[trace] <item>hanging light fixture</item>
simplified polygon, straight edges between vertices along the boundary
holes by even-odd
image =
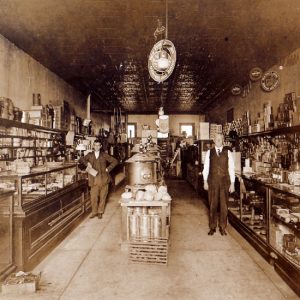
[[[157,29],[154,34],[155,38],[159,34],[163,33],[165,30],[165,38],[156,43],[153,47],[150,53],[148,61],[148,67],[150,75],[156,82],[161,82],[167,79],[172,73],[174,69],[176,61],[176,51],[174,46],[172,42],[168,40],[168,0],[166,0],[166,28],[160,25]]]
[[[157,63],[157,65],[159,70],[164,71],[168,69],[170,65],[171,62],[167,52],[165,50],[161,49],[161,51],[159,53],[159,57]]]

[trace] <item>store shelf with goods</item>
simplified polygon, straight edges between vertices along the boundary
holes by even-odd
[[[41,261],[66,235],[71,230],[79,223],[88,212],[90,208],[89,194],[87,180],[78,178],[77,164],[62,164],[58,162],[50,162],[46,165],[32,168],[28,174],[17,174],[11,171],[0,172],[0,188],[14,192],[14,211],[13,215],[14,229],[14,242],[13,246],[14,250],[15,263],[19,269],[28,270]]]
[[[242,166],[251,171],[258,173],[269,173],[273,172],[270,177],[275,176],[276,178],[278,174],[274,174],[278,171],[287,171],[293,168],[298,168],[299,162],[299,156],[300,126],[294,126],[292,127],[278,128],[271,131],[258,132],[254,134],[245,135],[238,138],[238,143],[242,159]]]
[[[240,208],[229,209],[229,219],[232,224],[267,260],[273,264],[275,269],[295,291],[300,296],[300,190],[299,186],[300,180],[299,169],[300,147],[300,126],[290,126],[252,133],[238,137],[239,148],[241,152],[241,162],[243,174],[240,179],[240,187],[243,191],[240,196]],[[249,224],[245,224],[245,217],[248,223],[255,219],[256,211],[250,211],[251,200],[257,193],[260,197],[264,195],[264,223],[258,239],[257,234]]]
[[[59,156],[63,156],[65,141],[65,131],[48,128],[6,119],[0,119],[0,161],[12,161],[18,159],[22,159],[28,162],[30,166],[34,166],[46,161],[52,160],[56,160]]]
[[[17,121],[0,118],[0,134],[2,130],[5,130],[2,128],[20,128],[30,130],[35,130],[43,132],[64,133],[65,131],[58,129],[49,128],[42,126],[25,123],[24,123]],[[10,129],[13,130],[15,129]]]
[[[285,127],[284,127],[272,129],[273,130],[268,130],[256,132],[251,133],[244,135],[239,136],[241,137],[248,137],[263,136],[268,135],[272,136],[285,134],[297,132],[300,132],[300,125],[295,126]]]

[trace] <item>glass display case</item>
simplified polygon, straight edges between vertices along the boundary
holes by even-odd
[[[270,192],[271,203],[271,207],[270,230],[270,245],[294,264],[300,271],[300,199],[299,201],[300,195],[296,196],[291,194],[283,193],[282,191],[271,189]]]
[[[294,126],[247,134],[238,138],[243,174],[239,179],[240,195],[230,203],[228,218],[230,222],[265,259],[273,265],[275,269],[300,297],[300,203],[299,159],[300,126]]]
[[[1,178],[0,188],[16,191],[15,194],[15,206],[20,206],[51,194],[77,181],[77,164],[71,163],[62,165],[61,163],[56,163],[56,167],[53,162],[50,167],[46,165],[41,167],[35,168],[28,174],[20,175],[22,174],[17,175],[13,172],[10,171],[0,172],[0,180]]]
[[[230,222],[248,241],[262,256],[273,265],[275,269],[295,291],[300,296],[300,187],[287,184],[269,183],[259,181],[253,178],[249,178],[242,176],[239,181],[240,197],[236,198],[229,202],[229,212],[228,217]]]
[[[5,264],[9,265],[11,260],[8,256],[12,254],[14,268],[25,271],[30,270],[46,256],[72,229],[76,227],[90,210],[90,201],[87,177],[78,170],[77,163],[65,163],[66,152],[65,131],[0,118],[0,191],[11,193],[11,207],[0,205],[0,273],[6,268]],[[7,242],[10,235],[11,243]],[[11,220],[6,216],[11,215]],[[12,232],[9,234],[9,227]]]
[[[26,174],[17,174],[11,171],[0,172],[0,189],[10,190],[13,194],[14,211],[13,216],[13,233],[15,237],[13,243],[15,262],[18,269],[25,270],[31,269],[34,266],[54,247],[64,238],[66,234],[80,222],[88,212],[90,208],[90,201],[87,180],[78,175],[78,167],[76,163],[63,164],[60,162],[52,162],[44,165],[31,168],[30,173]]]
[[[267,194],[266,187],[253,180],[250,180],[244,177],[245,178],[240,178],[240,193],[239,206],[233,206],[228,209],[239,218],[243,224],[247,227],[260,239],[267,241]]]
[[[13,235],[13,191],[8,191],[0,188],[0,280],[6,277],[9,273],[13,271],[15,267],[13,263],[13,251],[12,247]]]

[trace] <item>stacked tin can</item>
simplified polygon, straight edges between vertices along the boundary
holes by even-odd
[[[139,235],[139,218],[137,214],[133,213],[134,208],[130,207],[128,207],[127,210],[128,219],[129,227],[129,234],[130,238],[137,238]]]
[[[149,209],[146,207],[128,207],[128,213],[129,235],[130,239],[140,238],[146,240],[153,238],[161,238],[161,218],[157,211]]]

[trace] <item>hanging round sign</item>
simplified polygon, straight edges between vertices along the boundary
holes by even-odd
[[[240,94],[241,94],[242,88],[240,85],[237,84],[235,85],[231,88],[231,93],[236,96]]]
[[[269,92],[269,91],[273,91],[277,86],[278,88],[279,82],[279,76],[276,72],[272,71],[267,71],[263,76],[261,80],[261,86],[263,90]]]
[[[258,67],[255,67],[251,69],[249,75],[249,76],[252,81],[256,81],[260,79],[261,79],[263,71],[262,73],[262,69]]]

